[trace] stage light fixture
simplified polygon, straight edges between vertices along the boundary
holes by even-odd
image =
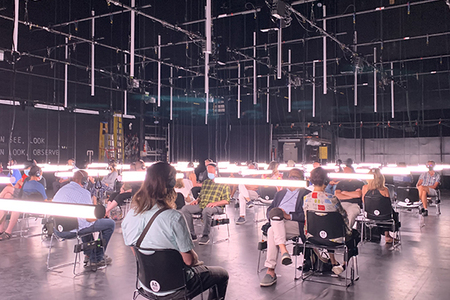
[[[122,182],[142,182],[145,180],[146,172],[147,171],[125,171],[123,172],[122,173]]]
[[[328,177],[334,179],[347,179],[366,180],[370,180],[374,179],[374,175],[372,174],[366,174],[348,173],[328,173]]]
[[[230,184],[237,185],[241,184],[248,185],[267,186],[284,187],[307,188],[307,182],[303,180],[282,180],[266,179],[244,178],[220,177],[214,179],[214,182],[220,184]]]

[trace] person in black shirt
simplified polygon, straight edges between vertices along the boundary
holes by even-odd
[[[353,227],[356,218],[360,213],[362,205],[362,188],[364,184],[362,181],[352,179],[350,180],[342,180],[337,184],[336,188],[335,195],[341,202],[342,206],[346,211],[348,216],[350,227]],[[346,166],[344,169],[344,173],[354,173],[353,168]]]

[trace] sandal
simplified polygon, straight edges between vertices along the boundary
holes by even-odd
[[[0,241],[9,240],[11,238],[11,234],[7,233],[8,232],[3,232],[0,236]]]

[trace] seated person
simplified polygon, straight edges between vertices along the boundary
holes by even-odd
[[[362,206],[362,195],[361,190],[364,183],[361,181],[354,179],[349,179],[345,180],[342,180],[337,184],[335,192],[335,196],[339,199],[343,207],[346,211],[348,216],[350,229],[352,228],[355,222],[357,216],[360,214]],[[344,169],[344,173],[354,173],[353,167],[346,166]]]
[[[14,179],[12,183],[12,185],[14,185],[20,180],[22,176],[19,170],[17,169],[10,169],[8,176],[11,177],[15,178]],[[12,160],[8,161],[8,167],[11,167],[17,164],[15,160]]]
[[[21,191],[21,196],[19,192],[19,198],[24,198],[28,195],[39,193],[42,197],[42,200],[47,201],[47,196],[43,185],[39,181],[42,176],[42,172],[41,168],[37,166],[34,166],[28,171],[29,177],[26,178]],[[6,211],[0,211],[0,241],[6,240],[10,239],[13,230],[20,216],[21,212],[11,212],[10,220],[7,228],[4,231],[4,226],[6,223]],[[9,193],[5,198],[13,198]]]
[[[268,179],[279,180],[283,179],[283,173],[278,171],[279,163],[275,161],[271,161],[267,169],[272,171],[273,172],[269,175],[262,175],[263,180],[264,179]],[[282,187],[277,187],[277,191],[281,191],[282,189]]]
[[[428,216],[428,212],[427,208],[428,204],[427,195],[436,196],[437,194],[436,190],[440,183],[440,174],[434,171],[435,163],[436,162],[429,160],[426,165],[429,171],[421,174],[418,181],[416,186],[419,193],[419,197],[422,202],[423,206],[422,213],[423,216]]]
[[[10,185],[6,186],[2,191],[0,194],[0,199],[3,198],[10,198],[8,199],[17,198],[20,196],[21,191],[25,178],[27,178],[31,167],[35,166],[35,163],[32,161],[27,161],[23,164],[25,165],[24,172],[20,180],[17,181],[14,186]]]
[[[238,225],[244,224],[245,222],[247,204],[251,204],[253,200],[255,200],[259,198],[258,192],[259,186],[255,185],[249,185],[239,184],[239,197],[238,195],[239,203],[240,215],[236,223]],[[249,170],[255,170],[256,168],[255,164],[251,162],[247,165]],[[252,175],[253,178],[257,177],[257,175]]]
[[[106,198],[105,192],[113,192],[115,188],[115,182],[118,176],[118,172],[116,168],[116,164],[112,161],[107,168],[111,171],[108,175],[104,176],[102,180],[99,182],[94,182],[94,178],[93,177],[89,177],[89,179],[93,185],[92,186],[90,190],[94,205],[95,204],[97,204],[97,199],[102,199]]]
[[[325,191],[327,176],[327,172],[322,168],[320,167],[312,170],[310,179],[314,187],[313,192],[305,196],[303,206],[305,218],[307,215],[307,211],[332,212],[338,211],[344,220],[346,227],[346,237],[342,238],[350,238],[352,233],[347,213],[336,196],[326,193]],[[340,265],[335,258],[334,253],[329,252],[329,254],[333,272],[338,275],[344,271],[345,267]],[[307,231],[305,220],[305,227],[304,227],[306,238],[314,237]],[[329,240],[333,242],[341,243],[345,240],[340,239],[338,240]]]
[[[212,215],[224,213],[224,206],[229,203],[230,195],[229,185],[215,184],[214,179],[217,174],[215,163],[210,162],[207,166],[208,178],[203,181],[201,191],[197,199],[184,206],[181,210],[185,217],[193,240],[195,241],[197,238],[194,227],[192,214],[202,213],[203,219],[203,235],[199,242],[200,245],[208,244],[210,239],[209,235],[211,228],[211,223]]]
[[[61,177],[53,182],[53,192],[55,193],[63,186],[69,183],[70,181],[70,177]],[[67,165],[72,168],[71,169],[75,171],[79,169],[76,167],[74,158],[70,158],[69,160],[68,158]]]
[[[196,177],[195,182],[193,181],[193,185],[192,192],[194,199],[197,199],[200,192],[201,191],[202,183],[204,180],[208,179],[208,173],[207,168],[202,171],[200,171]],[[204,163],[205,169],[209,163],[213,163],[213,159],[206,159]],[[192,180],[193,180],[193,174],[188,177]],[[199,165],[196,169],[200,168],[200,170],[203,168]],[[189,162],[188,167],[190,167],[191,165]],[[192,167],[193,167],[193,163],[192,163]]]
[[[259,284],[263,287],[270,286],[277,282],[277,277],[275,271],[279,249],[282,256],[281,260],[282,264],[287,265],[291,264],[292,260],[286,247],[286,241],[289,239],[299,235],[303,237],[304,216],[303,207],[303,197],[311,192],[303,188],[288,188],[277,192],[272,203],[267,210],[268,219],[270,220],[271,226],[268,230],[267,239],[267,257],[264,265],[268,268],[266,274]],[[289,180],[304,180],[304,172],[298,169],[294,168],[289,171]]]
[[[58,190],[53,199],[53,202],[61,203],[84,204],[93,205],[90,194],[84,187],[87,183],[88,179],[88,175],[86,171],[80,170],[73,174],[72,181]],[[115,228],[115,222],[110,219],[88,219],[78,218],[78,233],[81,235],[90,234],[82,237],[83,243],[93,241],[93,235],[88,233],[100,232],[102,233],[102,237],[105,241],[104,248],[106,251],[106,248]],[[89,263],[85,266],[92,271],[96,271],[98,267],[99,267],[111,264],[112,260],[111,258],[104,255],[103,248],[86,250],[84,253],[89,260]],[[60,238],[70,239],[76,237],[76,230],[71,231],[55,232]]]
[[[374,180],[367,180],[367,184],[363,186],[362,191],[362,198],[363,202],[367,203],[368,201],[375,200],[381,198],[387,198],[388,201],[390,201],[389,189],[385,185],[385,178],[378,167],[370,170],[369,174],[374,174]],[[388,229],[385,233],[385,240],[386,244],[392,244],[394,240],[390,235]],[[394,212],[392,208],[394,219],[398,225],[398,213]]]
[[[333,194],[334,196],[337,185],[340,182],[337,180],[330,180],[327,185],[327,186],[325,190],[326,193]],[[342,162],[339,158],[336,163],[336,168],[338,173],[343,173],[343,169],[341,167]]]
[[[181,193],[183,195],[185,202],[185,204],[187,204],[193,201],[192,188],[192,182],[188,179],[186,179],[180,178],[176,180],[175,189],[175,190],[177,193]]]
[[[189,293],[189,299],[193,298],[209,288],[209,299],[224,299],[228,282],[228,272],[221,267],[204,266],[198,259],[198,255],[194,250],[194,246],[183,214],[173,208],[176,194],[173,188],[175,179],[175,168],[164,162],[158,162],[148,168],[143,188],[133,197],[132,208],[123,221],[122,228],[124,241],[127,246],[135,246],[143,232],[146,225],[156,212],[162,209],[167,209],[155,218],[144,238],[140,247],[144,248],[173,249],[179,251],[186,266],[186,287]],[[213,285],[217,285],[217,293]],[[143,286],[147,292],[152,293]]]

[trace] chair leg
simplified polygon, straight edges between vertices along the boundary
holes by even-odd
[[[47,257],[47,270],[51,270],[50,265],[50,257],[52,246],[54,234],[52,234],[50,241],[50,245]]]

